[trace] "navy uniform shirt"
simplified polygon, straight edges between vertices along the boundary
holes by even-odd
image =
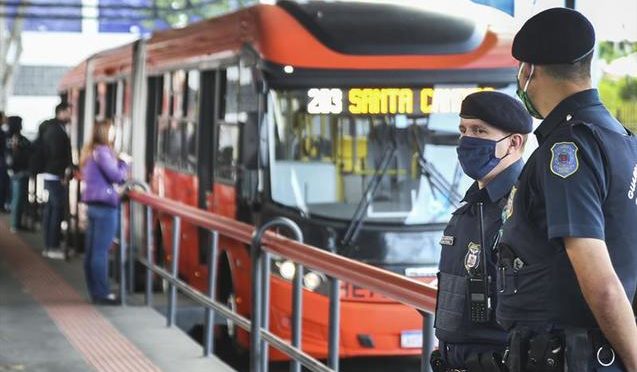
[[[520,177],[517,187],[513,189],[503,215],[506,221],[502,231],[498,280],[498,297],[497,320],[507,329],[521,323],[528,326],[546,329],[574,326],[596,327],[596,322],[583,297],[573,269],[567,255],[562,238],[567,237],[595,238],[606,241],[613,265],[631,301],[635,293],[637,268],[637,230],[634,225],[637,218],[637,206],[630,190],[637,178],[637,149],[635,137],[613,118],[601,103],[596,90],[592,89],[577,93],[563,100],[545,119],[536,131],[539,146],[529,159]]]
[[[480,270],[479,253],[475,248],[480,248],[479,212],[478,203],[482,201],[486,244],[488,257],[487,270],[493,279],[491,294],[494,302],[495,278],[495,256],[493,249],[496,237],[502,223],[502,210],[511,189],[517,180],[523,166],[523,161],[519,160],[502,171],[481,190],[476,182],[470,187],[462,201],[466,203],[455,211],[445,230],[441,243],[442,247],[439,265],[438,298],[436,313],[436,335],[440,340],[450,343],[486,343],[498,345],[504,345],[506,341],[506,333],[496,324],[494,319],[489,323],[471,323],[469,315],[469,305],[466,284],[469,270]]]

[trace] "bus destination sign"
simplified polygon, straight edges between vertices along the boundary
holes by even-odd
[[[307,113],[312,114],[337,114],[370,115],[400,114],[413,115],[422,115],[444,113],[458,113],[463,99],[469,94],[480,91],[494,90],[494,87],[428,87],[416,89],[408,88],[354,88],[345,90],[336,88],[312,88],[307,91]]]

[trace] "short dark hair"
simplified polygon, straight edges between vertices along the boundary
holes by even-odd
[[[62,102],[56,106],[55,109],[55,115],[58,115],[59,113],[68,109],[71,107],[69,103],[67,102]]]
[[[557,80],[562,80],[581,81],[591,79],[591,65],[593,53],[589,53],[589,54],[576,62],[567,64],[559,64],[541,65],[542,69],[551,77]]]
[[[13,134],[19,133],[22,129],[22,118],[19,116],[8,116],[7,120],[9,127],[9,131],[12,135]]]

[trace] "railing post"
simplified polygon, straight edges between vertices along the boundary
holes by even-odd
[[[251,247],[252,281],[251,290],[252,288],[252,310],[250,346],[250,372],[261,372],[261,336],[260,332],[261,328],[262,303],[261,290],[262,286],[261,263],[261,254],[260,237],[258,231],[255,233]]]
[[[302,331],[302,296],[303,286],[302,281],[304,273],[304,267],[300,264],[295,264],[296,269],[293,281],[292,304],[292,339],[291,337],[292,346],[301,349],[302,345],[302,337],[301,339]],[[301,372],[301,365],[299,361],[295,359],[292,359],[290,365],[290,372]]]
[[[172,279],[177,279],[178,277],[180,242],[180,233],[181,221],[180,217],[174,216],[173,218],[172,241],[172,254],[171,252],[172,260],[171,271]],[[176,308],[177,304],[176,287],[172,282],[169,285],[168,312],[167,325],[169,327],[175,324],[176,318]]]
[[[262,342],[261,329],[268,327],[267,319],[267,315],[269,300],[269,288],[270,264],[269,254],[261,250],[261,240],[266,231],[271,228],[277,226],[284,226],[290,229],[298,241],[303,242],[303,235],[298,225],[288,218],[279,217],[266,223],[257,229],[252,239],[251,248],[252,276],[252,308],[251,331],[250,358],[250,372],[266,372],[268,367],[267,362],[267,343]],[[261,296],[267,296],[265,299]]]
[[[262,266],[262,302],[261,311],[262,329],[268,331],[269,329],[269,318],[270,296],[270,285],[271,263],[270,254],[263,250],[261,254]],[[268,356],[269,352],[267,343],[263,340],[261,340],[261,372],[268,372]]]
[[[422,341],[422,346],[421,365],[420,372],[431,372],[432,370],[429,361],[429,357],[433,351],[434,339],[434,315],[429,313],[422,312],[423,316]]]
[[[134,228],[134,212],[134,203],[130,200],[128,204],[129,208],[128,231],[129,243],[127,259],[128,266],[127,275],[128,273],[128,278],[127,282],[128,286],[128,293],[130,294],[134,292],[134,288],[135,284],[134,281],[135,251]]]
[[[340,326],[340,281],[336,278],[330,277],[329,280],[330,285],[329,290],[329,313],[328,348],[328,366],[335,371],[339,371],[339,358]]]
[[[210,250],[208,262],[208,296],[213,300],[215,300],[216,294],[216,289],[218,249],[218,239],[219,235],[217,231],[210,231]],[[205,324],[204,347],[204,356],[207,357],[211,355],[214,351],[214,337],[215,315],[214,311],[210,308],[206,307],[205,314]]]
[[[146,251],[146,258],[148,265],[146,269],[145,303],[145,305],[149,307],[153,305],[153,272],[151,268],[154,264],[154,257],[153,253],[154,249],[153,222],[153,211],[150,206],[146,206],[146,240],[147,244]]]
[[[120,301],[122,306],[126,305],[126,258],[127,248],[125,218],[125,210],[121,204],[120,204],[119,208],[120,212],[119,221],[120,228],[119,245],[120,243],[119,256],[119,291]]]

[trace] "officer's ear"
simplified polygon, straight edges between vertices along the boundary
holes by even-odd
[[[519,68],[517,78],[519,86],[519,87],[523,89],[527,83],[527,82],[531,77],[532,73],[534,76],[535,72],[535,66],[531,64],[525,62],[521,62]]]
[[[511,135],[510,149],[511,148],[513,149],[511,153],[519,152],[523,152],[526,141],[527,136],[522,134],[516,133],[515,133]]]

